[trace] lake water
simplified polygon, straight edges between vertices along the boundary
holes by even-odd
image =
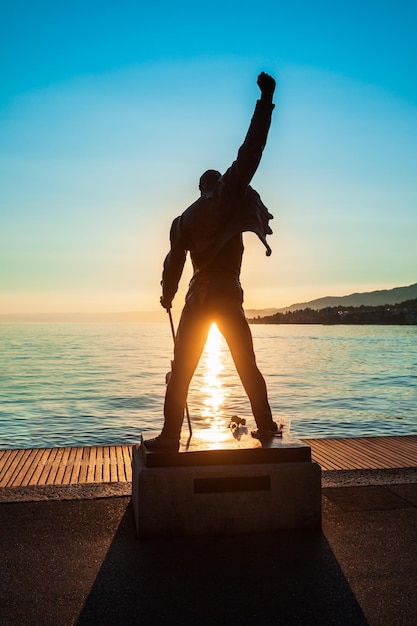
[[[13,323],[0,325],[0,448],[19,448],[85,445],[133,444],[139,442],[140,432],[161,428],[166,374],[170,367],[172,344],[169,324],[153,323],[111,324]],[[341,437],[417,433],[417,326],[253,325],[252,329],[258,364],[266,379],[274,418],[290,420],[292,434],[301,437]],[[222,338],[213,333],[191,385],[188,401],[191,418],[196,424],[204,425],[216,420],[227,424],[234,413],[247,419],[249,427],[255,426],[248,401]]]

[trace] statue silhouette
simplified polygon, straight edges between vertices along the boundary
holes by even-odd
[[[274,106],[272,101],[275,88],[275,79],[262,72],[256,80],[261,92],[245,139],[234,162],[223,175],[218,170],[206,170],[199,180],[200,197],[180,216],[173,221],[170,232],[171,247],[163,265],[161,305],[169,312],[181,277],[187,253],[189,251],[194,270],[176,335],[172,372],[167,385],[164,408],[164,425],[160,435],[143,443],[148,450],[174,451],[178,450],[188,388],[204,347],[211,325],[214,321],[226,340],[244,388],[248,396],[258,429],[251,434],[262,440],[274,436],[278,431],[277,424],[273,421],[264,379],[256,364],[251,332],[243,310],[243,292],[240,282],[240,275],[243,252],[242,232],[249,231],[256,233],[265,246],[267,255],[272,254],[265,237],[272,232],[269,226],[271,215],[250,183],[259,165],[266,142]]]

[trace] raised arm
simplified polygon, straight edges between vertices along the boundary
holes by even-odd
[[[257,101],[254,113],[247,133],[244,141],[238,152],[237,159],[223,176],[224,182],[237,186],[244,190],[247,187],[256,171],[261,159],[264,147],[266,143],[271,121],[272,112],[275,106],[272,102],[276,84],[274,78],[263,72],[257,77],[257,83],[261,92],[261,98]]]

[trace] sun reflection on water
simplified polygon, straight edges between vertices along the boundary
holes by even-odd
[[[202,401],[201,416],[205,425],[209,430],[205,431],[204,436],[205,439],[213,442],[218,442],[225,437],[225,426],[224,403],[227,395],[222,383],[222,379],[221,375],[224,368],[224,363],[222,355],[222,344],[223,338],[215,323],[213,323],[209,332],[202,359],[203,370],[202,383],[200,390]]]

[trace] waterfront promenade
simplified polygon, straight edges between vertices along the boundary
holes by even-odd
[[[110,459],[124,458],[108,452],[108,474],[96,453],[95,466],[102,467],[101,482],[87,483],[88,471],[78,469],[78,479],[68,469],[67,483],[22,485],[1,487],[3,499],[0,510],[2,596],[0,602],[0,621],[2,625],[82,624],[199,625],[282,625],[411,626],[417,623],[415,592],[417,577],[417,473],[416,436],[370,438],[366,440],[309,440],[315,460],[320,454],[323,470],[323,532],[284,531],[279,533],[217,537],[199,537],[140,541],[136,538],[130,500],[128,475],[112,473]],[[16,480],[28,459],[22,454],[14,467],[2,464],[3,480]],[[369,462],[362,462],[362,467],[348,468],[348,464],[359,464],[361,450],[369,453]],[[80,457],[75,454],[73,467],[80,467]],[[56,477],[63,466],[55,463]],[[354,455],[347,444],[357,447]],[[127,457],[122,465],[128,467]]]
[[[24,487],[42,487],[111,484],[122,484],[131,482],[131,446],[114,446],[75,447],[13,450],[0,450],[0,491],[0,499],[5,498],[9,500],[13,497],[13,493],[24,493]],[[408,436],[397,436],[332,439],[303,439],[312,449],[312,460],[318,462],[324,472],[359,470],[380,470],[402,468],[417,466],[417,434]],[[32,489],[28,494],[35,493]]]

